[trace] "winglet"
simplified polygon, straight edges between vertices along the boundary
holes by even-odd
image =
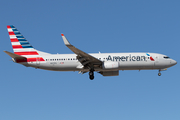
[[[68,46],[66,45],[71,45],[67,39],[64,35],[65,34],[61,34],[63,40],[65,45]]]

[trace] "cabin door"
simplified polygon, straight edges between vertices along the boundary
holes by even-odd
[[[40,58],[38,56],[36,59],[36,64],[39,65],[40,65]]]

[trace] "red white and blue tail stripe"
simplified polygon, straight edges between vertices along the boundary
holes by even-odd
[[[8,31],[12,46],[14,53],[16,54],[27,58],[27,62],[34,61],[36,61],[37,57],[40,61],[44,61],[45,60],[41,57],[40,56],[37,50],[32,47],[32,46],[24,37],[13,25],[8,25],[7,27]]]

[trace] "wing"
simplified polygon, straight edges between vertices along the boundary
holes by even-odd
[[[69,42],[64,35],[65,34],[61,34],[65,45],[72,51],[77,55],[77,59],[80,61],[83,66],[87,66],[91,68],[94,67],[92,68],[99,66],[99,68],[102,64],[102,61],[84,52],[75,47],[69,43]]]

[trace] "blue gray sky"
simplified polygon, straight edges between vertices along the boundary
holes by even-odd
[[[5,50],[12,52],[12,49],[6,26],[9,25],[14,25],[35,48],[42,51],[55,54],[72,53],[64,44],[60,34],[63,33],[74,46],[88,53],[95,53],[100,52],[104,53],[111,52],[152,52],[164,54],[174,59],[178,62],[180,61],[179,53],[180,25],[180,1],[176,0],[125,0],[92,0],[88,1],[76,0],[33,0],[29,1],[19,0],[7,0],[1,1],[0,8],[0,13],[1,17],[0,24],[0,30],[1,34],[0,39],[0,53],[1,57],[0,62],[0,119],[3,120],[68,120],[113,120],[169,120],[179,120],[180,116],[180,98],[179,64],[163,72],[160,78],[157,70],[148,71],[120,71],[119,77],[104,77],[95,72],[95,80],[90,81],[87,73],[82,75],[77,72],[57,72],[41,70],[32,68],[28,68],[10,61],[11,58],[2,51]]]

